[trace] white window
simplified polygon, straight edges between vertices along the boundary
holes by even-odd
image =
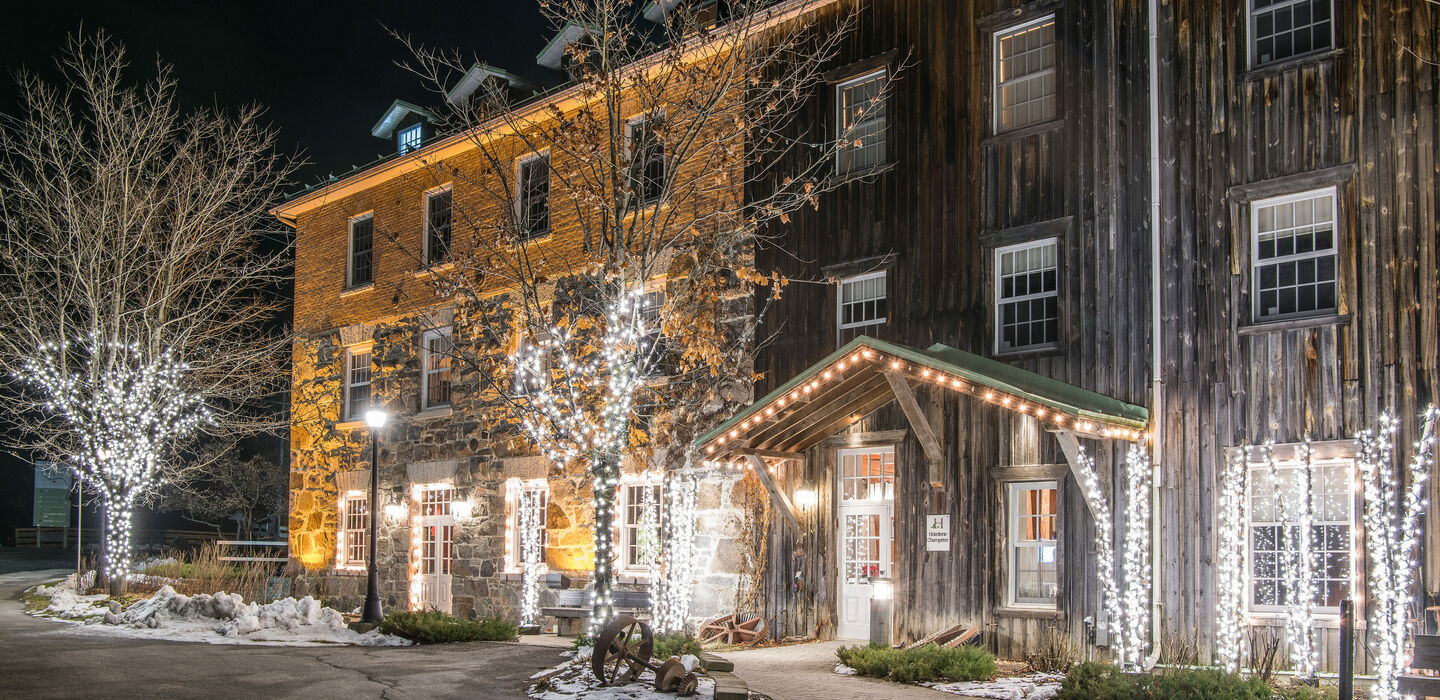
[[[999,248],[995,251],[996,353],[1028,349],[1039,349],[1057,346],[1059,338],[1058,285],[1058,239],[1051,238]]]
[[[368,214],[349,220],[349,235],[347,275],[347,286],[351,288],[363,286],[373,282],[373,237],[374,223],[373,216]]]
[[[1301,502],[1296,475],[1301,466],[1297,461],[1278,464],[1273,477],[1267,465],[1250,463],[1248,484],[1249,500],[1248,572],[1249,606],[1252,612],[1283,612],[1286,593],[1284,569],[1294,562],[1298,531],[1294,526],[1286,528],[1282,522],[1278,500],[1283,498],[1289,519],[1294,522]],[[1352,473],[1352,463],[1347,460],[1312,462],[1310,495],[1312,510],[1311,545],[1313,556],[1311,562],[1318,612],[1338,614],[1340,601],[1351,595],[1355,488]]]
[[[510,537],[507,543],[507,569],[511,571],[520,571],[524,562],[525,551],[524,546],[527,534],[524,529],[525,519],[520,508],[524,504],[529,504],[537,530],[533,534],[538,543],[540,563],[545,563],[545,550],[548,545],[548,534],[547,521],[549,492],[548,483],[543,478],[526,481],[511,479],[506,486],[509,497],[509,529]]]
[[[345,359],[345,420],[354,421],[363,419],[365,412],[371,405],[371,348],[367,346],[347,348]]]
[[[1009,484],[1009,551],[1008,600],[1011,605],[1054,607],[1058,591],[1057,540],[1058,510],[1056,481],[1044,482],[1022,482]]]
[[[628,144],[632,159],[631,182],[640,205],[653,204],[661,198],[666,183],[667,167],[665,148],[659,129],[663,117],[656,113],[631,120],[628,127]]]
[[[1254,300],[1254,319],[1258,321],[1330,313],[1337,310],[1337,274],[1336,189],[1331,188],[1255,201],[1251,206],[1253,249],[1252,296]]]
[[[402,129],[397,133],[398,151],[401,155],[420,148],[423,136],[423,124],[416,124]]]
[[[994,132],[999,133],[1055,119],[1057,115],[1056,24],[1052,15],[994,34]]]
[[[837,174],[843,174],[867,170],[885,163],[887,158],[887,110],[885,94],[887,71],[883,69],[848,80],[837,85],[836,113],[837,133],[840,140],[837,161]]]
[[[447,524],[442,520],[435,524],[422,524],[421,561],[421,575],[450,575],[452,571],[454,524]],[[424,488],[420,501],[422,518],[441,518],[445,516],[452,516],[452,506],[454,498],[454,489],[446,486]]]
[[[440,264],[450,260],[452,233],[452,205],[453,193],[449,185],[426,193],[424,199],[424,215],[425,243],[424,258],[426,265]]]
[[[658,534],[661,485],[652,481],[623,483],[621,489],[621,502],[622,516],[620,545],[622,558],[621,565],[623,569],[649,569],[655,564],[654,560],[659,548]]]
[[[888,310],[886,272],[882,271],[840,279],[837,297],[837,327],[840,332],[840,343],[864,332],[855,329],[881,325],[886,322]]]
[[[1312,52],[1331,48],[1334,44],[1333,13],[1332,0],[1250,0],[1251,65],[1256,67]]]
[[[546,304],[538,321],[521,327],[516,331],[516,357],[527,359],[533,348],[545,348],[551,340],[549,322],[551,317],[550,306]],[[536,392],[550,384],[552,365],[552,360],[549,352],[540,353],[530,371],[524,372],[517,370],[513,378],[512,392],[516,395],[528,395]]]
[[[548,154],[538,154],[520,160],[517,165],[517,194],[516,203],[521,237],[526,238],[543,236],[550,231],[550,159]]]
[[[352,568],[366,565],[367,559],[368,518],[367,495],[363,492],[348,492],[342,500],[343,508],[342,516],[343,530],[343,566]]]
[[[893,447],[887,446],[870,449],[848,450],[840,452],[840,485],[842,502],[869,501],[893,501],[895,478],[895,452]]]
[[[430,408],[450,405],[451,396],[452,362],[455,350],[452,340],[452,331],[449,327],[423,333],[423,347],[422,408]]]

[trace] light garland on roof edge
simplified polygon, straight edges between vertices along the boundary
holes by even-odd
[[[1229,452],[1222,472],[1218,508],[1219,521],[1217,569],[1217,588],[1216,663],[1229,671],[1238,673],[1247,651],[1248,639],[1245,617],[1245,588],[1247,515],[1246,482],[1248,469],[1250,445]]]
[[[1356,439],[1360,452],[1359,466],[1363,484],[1365,534],[1367,543],[1366,556],[1371,565],[1369,584],[1372,601],[1368,616],[1368,626],[1376,644],[1375,681],[1370,690],[1372,700],[1390,700],[1398,697],[1398,678],[1406,664],[1405,644],[1408,627],[1408,611],[1411,601],[1410,589],[1415,577],[1417,544],[1421,535],[1419,518],[1427,503],[1423,496],[1425,483],[1431,471],[1436,422],[1440,412],[1431,404],[1423,415],[1421,431],[1409,468],[1410,480],[1408,487],[1396,473],[1393,438],[1399,422],[1387,412],[1380,417],[1378,428],[1362,431]]]
[[[714,454],[718,445],[722,447],[731,440],[738,439],[744,433],[783,412],[786,406],[804,400],[821,388],[822,384],[835,380],[843,380],[847,369],[868,361],[883,365],[889,370],[902,372],[919,371],[912,375],[941,387],[969,393],[987,402],[1052,423],[1057,428],[1067,428],[1105,438],[1123,439],[1134,442],[1145,438],[1145,431],[1117,425],[1108,425],[1062,412],[1035,402],[973,383],[958,376],[926,367],[914,367],[898,357],[892,357],[869,348],[862,348],[815,374],[814,378],[794,388],[787,394],[777,397],[772,403],[717,438],[705,448],[707,454]]]
[[[126,582],[129,572],[132,520],[135,505],[165,482],[161,471],[166,455],[212,418],[200,395],[185,390],[182,380],[189,367],[169,348],[151,357],[136,344],[103,341],[93,335],[74,346],[69,342],[41,344],[35,357],[25,360],[25,372],[15,378],[40,390],[45,395],[38,408],[67,421],[74,436],[74,450],[64,461],[80,482],[101,495],[104,513],[104,571],[111,581]],[[77,354],[83,357],[81,369],[69,366]],[[107,368],[96,372],[97,365]]]

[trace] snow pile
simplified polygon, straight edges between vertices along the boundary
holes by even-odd
[[[374,631],[361,634],[349,629],[342,615],[309,596],[299,599],[287,598],[264,604],[246,603],[240,595],[227,593],[183,595],[167,585],[151,596],[122,609],[119,601],[106,601],[106,596],[80,596],[74,593],[77,582],[68,579],[57,586],[36,588],[34,593],[51,596],[51,603],[47,610],[52,616],[70,619],[82,618],[91,629],[102,629],[129,636],[216,643],[252,643],[293,645],[338,644],[393,646],[409,644],[408,640]]]
[[[572,700],[579,698],[590,700],[675,700],[676,694],[656,691],[654,685],[655,677],[653,671],[645,669],[636,680],[621,686],[602,686],[592,673],[587,653],[586,658],[569,661],[551,669],[536,674],[528,692],[530,697],[540,700]],[[703,699],[714,697],[715,682],[708,677],[701,674],[696,695],[687,697]]]
[[[38,585],[33,590],[34,594],[50,597],[50,602],[45,611],[49,615],[71,620],[92,618],[97,619],[106,612],[105,600],[109,597],[103,594],[87,595],[83,593],[94,586],[96,575],[94,571],[89,571],[83,575],[72,573],[62,581],[53,586]]]
[[[939,691],[977,698],[993,698],[1001,700],[1048,700],[1057,696],[1064,678],[1063,674],[1032,673],[1020,676],[998,678],[992,681],[940,683],[926,683],[922,684]]]

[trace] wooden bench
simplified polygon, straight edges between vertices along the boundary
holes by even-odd
[[[1411,665],[1412,669],[1440,670],[1440,635],[1414,635],[1414,657]],[[1406,674],[1398,678],[1398,688],[1401,693],[1421,697],[1440,697],[1440,676],[1426,676]]]
[[[541,608],[541,615],[555,617],[557,634],[564,635],[573,635],[578,634],[581,621],[589,619],[591,612],[591,608],[588,590],[556,590],[556,606]],[[618,612],[638,616],[648,612],[651,606],[649,591],[634,591],[620,590],[611,592],[615,608]]]

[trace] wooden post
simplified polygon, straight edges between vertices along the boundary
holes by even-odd
[[[933,490],[943,489],[943,455],[936,435],[920,407],[904,375],[897,371],[885,371],[884,374],[898,402],[926,455],[929,466],[929,481]]]
[[[1340,608],[1341,612],[1341,626],[1339,658],[1339,699],[1344,700],[1353,700],[1354,696],[1353,684],[1354,674],[1354,610],[1353,601],[1349,599],[1341,600]]]
[[[1054,434],[1059,442],[1077,486],[1084,493],[1087,506],[1090,510],[1093,518],[1099,521],[1099,515],[1095,510],[1094,505],[1096,501],[1108,503],[1112,503],[1109,497],[1109,483],[1108,474],[1101,472],[1098,463],[1096,467],[1100,493],[1094,494],[1088,492],[1087,483],[1079,471],[1079,459],[1080,451],[1077,439],[1072,431],[1061,429],[1048,431]]]
[[[800,528],[794,507],[786,495],[777,488],[769,472],[769,467],[761,457],[752,453],[748,453],[744,456],[752,467],[761,483],[769,492],[772,498],[782,506],[781,510],[797,533],[801,535],[805,534]]]

